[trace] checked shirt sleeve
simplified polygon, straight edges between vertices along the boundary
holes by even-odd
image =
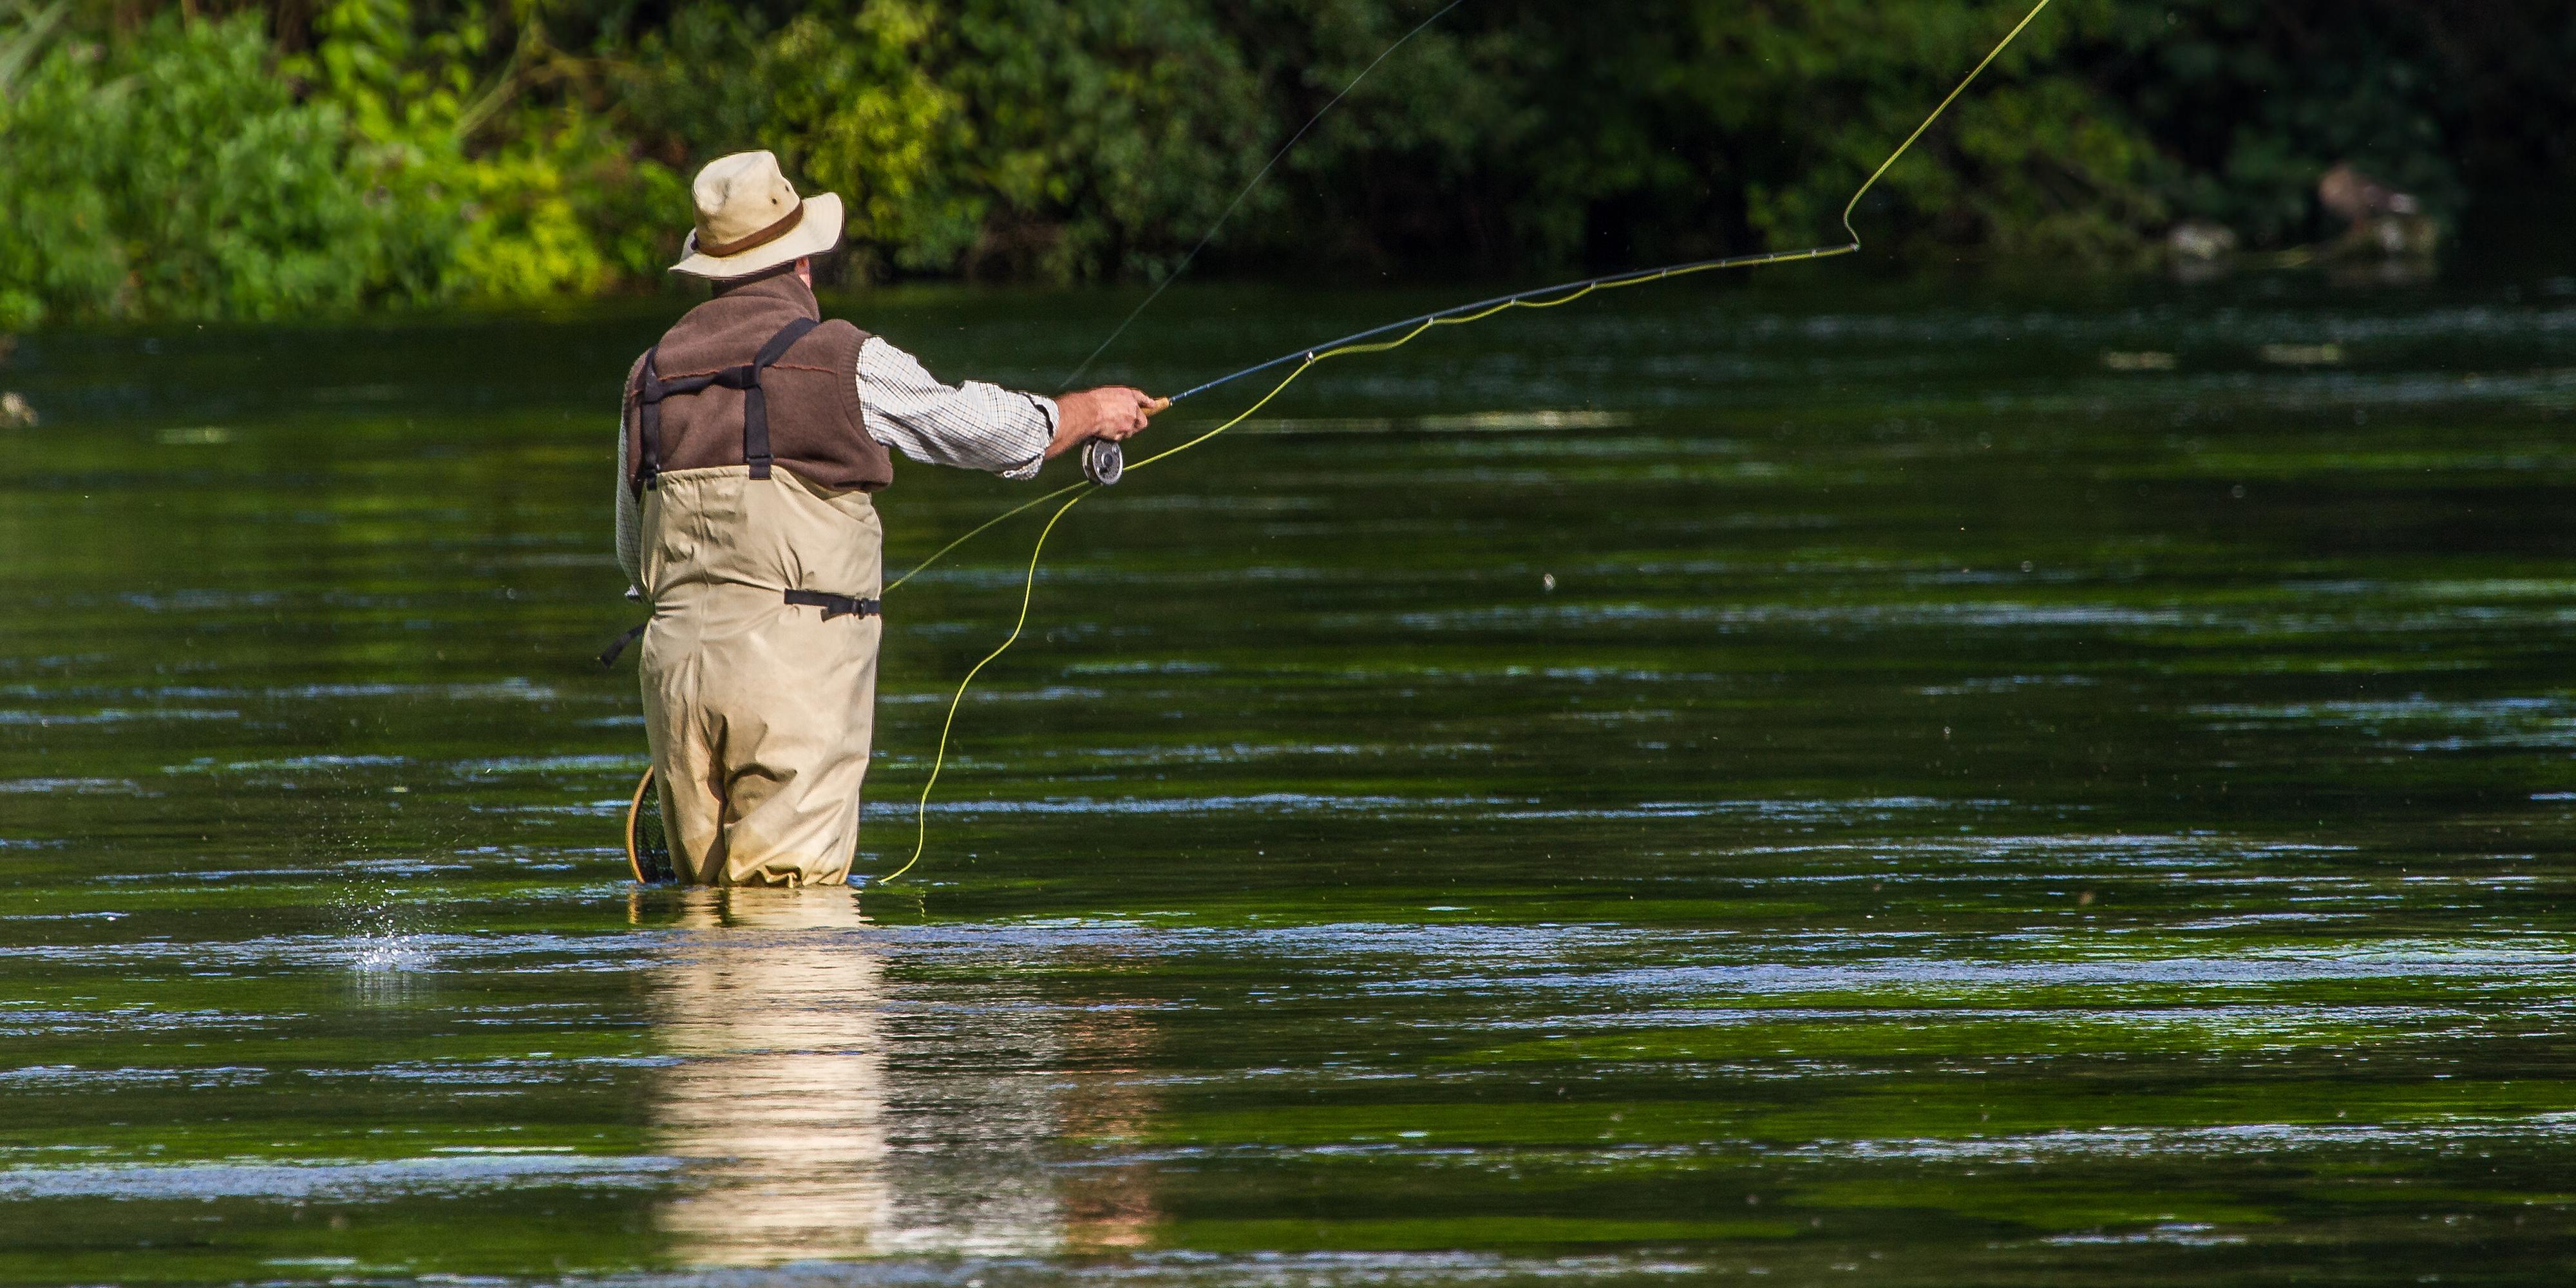
[[[869,337],[860,350],[856,377],[865,428],[878,442],[913,459],[927,463],[992,472],[1013,479],[1035,478],[1058,421],[1054,400],[973,380],[954,387],[939,382],[910,354],[876,337]]]
[[[638,506],[629,485],[626,428],[621,413],[615,455],[616,479],[614,519],[614,546],[617,563],[629,582],[630,595],[638,594],[641,581],[641,532]]]

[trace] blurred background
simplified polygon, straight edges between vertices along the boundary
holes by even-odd
[[[1391,41],[1438,6],[1419,0],[0,0],[0,330],[71,320],[277,318],[374,307],[539,301],[656,289],[684,229],[687,177],[709,157],[756,146],[777,150],[799,182],[851,198],[851,283],[924,277],[1053,284],[1152,279],[1170,269],[1269,154]],[[2539,254],[2571,162],[2562,122],[2576,104],[2576,10],[2543,0],[2060,1],[1862,211],[1873,242],[1918,257],[2115,270],[2252,255],[2422,261],[2444,243]],[[2021,0],[1631,0],[1609,5],[1469,0],[1387,63],[1295,151],[1215,241],[1208,268],[1236,275],[1333,270],[1355,281],[1619,266],[1840,239],[1832,220],[1847,192],[2026,8]]]

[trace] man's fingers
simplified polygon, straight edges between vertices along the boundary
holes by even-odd
[[[1169,407],[1172,400],[1152,396],[1139,389],[1127,386],[1102,386],[1067,398],[1082,398],[1089,408],[1096,427],[1092,432],[1095,436],[1117,441],[1141,432],[1147,428],[1151,416]]]
[[[1138,391],[1136,405],[1130,414],[1131,422],[1126,432],[1131,435],[1146,431],[1152,416],[1170,405],[1168,399],[1153,398]]]

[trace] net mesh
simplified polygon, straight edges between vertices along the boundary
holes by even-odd
[[[666,882],[675,879],[656,780],[649,768],[640,778],[625,818],[624,844],[635,880],[645,883]]]

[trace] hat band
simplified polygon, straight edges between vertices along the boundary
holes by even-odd
[[[795,229],[801,221],[802,198],[784,217],[771,225],[732,242],[710,243],[701,238],[696,247],[696,253],[715,258],[725,258],[750,250],[777,240]]]

